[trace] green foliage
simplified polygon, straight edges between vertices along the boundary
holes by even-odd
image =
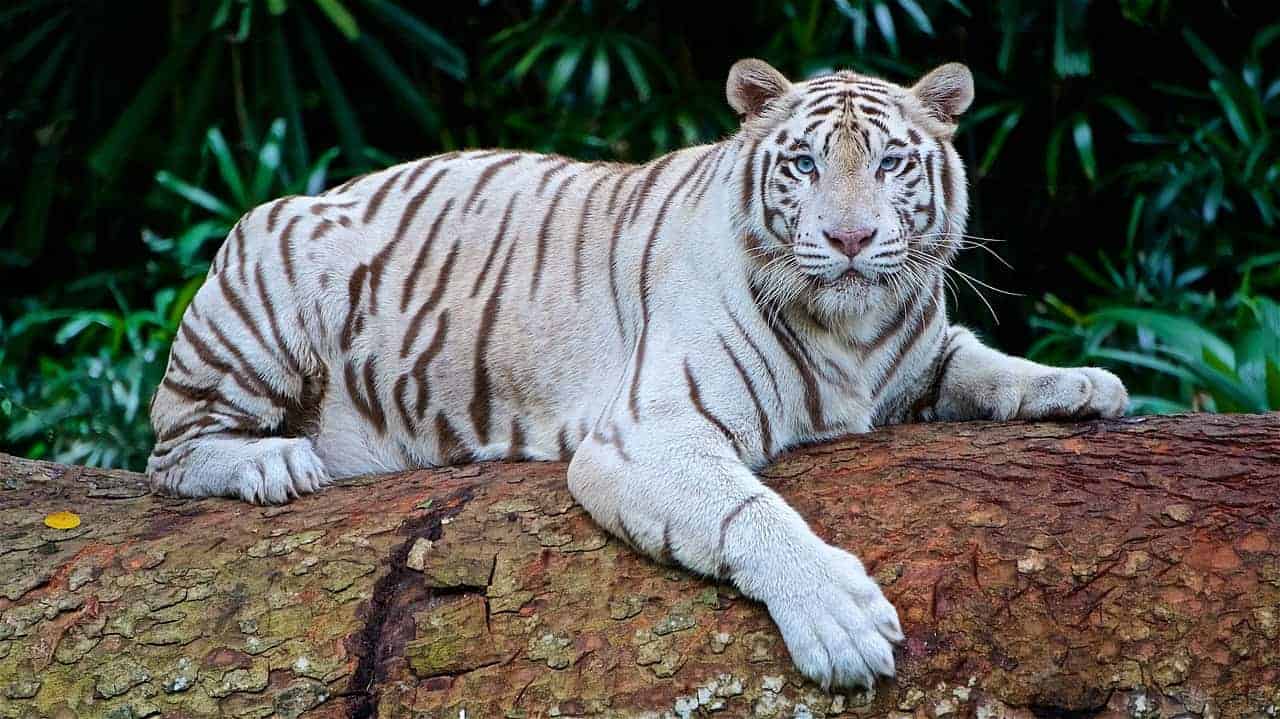
[[[956,304],[958,319],[987,328],[1004,348],[1058,364],[1098,363],[1123,373],[1141,411],[1248,410],[1279,406],[1276,289],[1280,282],[1280,196],[1278,26],[1265,12],[1255,22],[1244,7],[1184,0],[750,0],[712,20],[658,0],[489,0],[441,5],[377,0],[220,0],[122,4],[102,0],[21,0],[0,11],[0,28],[11,40],[0,52],[0,92],[7,100],[0,136],[0,267],[16,271],[0,310],[0,442],[9,451],[93,464],[141,467],[151,441],[146,409],[182,311],[202,281],[213,253],[239,215],[276,195],[312,193],[338,179],[400,160],[461,147],[523,147],[592,159],[643,160],[676,147],[724,138],[737,122],[723,99],[724,72],[738,57],[761,56],[795,79],[844,66],[908,83],[937,63],[962,59],[975,71],[978,101],[961,122],[956,143],[970,166],[971,232],[988,238],[1021,271],[1011,276],[977,252],[963,257],[963,269],[981,283],[1010,284],[1035,299],[990,298],[1006,321],[994,328],[976,300]]]
[[[4,264],[27,266],[39,257],[49,234],[49,222],[65,193],[58,181],[83,161],[94,191],[80,194],[74,233],[89,233],[96,211],[137,200],[137,166],[187,166],[204,130],[234,116],[238,134],[248,145],[260,142],[269,122],[282,113],[294,129],[281,163],[296,175],[312,163],[307,127],[324,123],[334,128],[354,172],[375,166],[369,155],[363,111],[351,102],[348,85],[375,80],[380,97],[428,137],[445,135],[437,105],[406,66],[424,64],[450,80],[463,81],[470,77],[466,54],[432,26],[391,0],[226,0],[198,3],[170,2],[125,7],[105,0],[29,0],[0,12],[0,30],[21,40],[0,53],[0,68],[6,69],[6,96],[13,101],[3,142],[11,149],[21,135],[32,133],[38,145],[17,203],[0,202],[0,216],[11,215],[16,242],[0,256]],[[157,45],[169,48],[119,103],[119,112],[105,112],[101,101],[116,91],[96,66],[102,62],[121,64],[149,34],[166,34],[165,17],[169,16],[168,40]],[[157,142],[157,129],[170,140]],[[398,52],[390,52],[384,42],[394,43]]]
[[[1066,320],[1038,318],[1037,323],[1050,332],[1032,351],[1033,357],[1079,364],[1103,364],[1132,375],[1133,410],[1142,413],[1198,411],[1257,412],[1280,409],[1280,304],[1264,296],[1252,296],[1242,292],[1232,297],[1220,310],[1221,317],[1211,316],[1201,321],[1167,311],[1135,307],[1104,307],[1082,316],[1051,295],[1047,300]],[[1206,324],[1219,319],[1228,335],[1220,335]]]
[[[159,239],[148,233],[143,238],[154,251],[171,254],[184,276],[203,275],[209,263],[201,257],[206,243],[226,237],[240,217],[255,207],[282,195],[316,194],[326,188],[329,166],[339,153],[336,147],[327,151],[304,173],[292,178],[282,163],[282,146],[286,136],[286,121],[278,119],[271,124],[259,149],[253,155],[253,166],[242,172],[235,156],[220,130],[215,127],[206,132],[206,164],[211,163],[226,194],[225,198],[208,189],[182,179],[167,171],[159,171],[154,179],[161,186],[192,206],[181,210],[185,228],[173,239]],[[211,215],[212,219],[192,219],[191,210],[200,210]],[[200,176],[207,175],[208,165],[201,167]]]
[[[1135,392],[1135,410],[1150,412],[1189,410],[1258,411],[1280,408],[1280,306],[1270,297],[1280,285],[1280,258],[1272,232],[1279,214],[1276,189],[1280,174],[1280,145],[1274,129],[1280,116],[1280,77],[1264,71],[1263,54],[1280,35],[1280,24],[1261,28],[1248,46],[1241,68],[1232,69],[1190,29],[1183,30],[1184,40],[1210,75],[1204,85],[1170,84],[1159,89],[1182,107],[1174,123],[1166,129],[1131,133],[1129,141],[1153,149],[1150,155],[1126,166],[1116,180],[1133,194],[1123,251],[1118,262],[1099,252],[1096,266],[1074,256],[1067,258],[1096,291],[1084,299],[1085,312],[1050,294],[1032,323],[1046,331],[1030,353],[1049,362],[1097,362],[1125,371]],[[1203,289],[1207,277],[1231,277],[1235,286],[1223,301],[1210,289]]]
[[[164,364],[180,312],[172,288],[157,291],[152,308],[129,308],[111,278],[93,277],[88,280],[106,282],[118,305],[110,309],[54,310],[29,301],[18,320],[0,329],[0,416],[7,426],[3,440],[23,450],[27,456],[95,466],[142,466],[152,439],[146,414],[150,398],[163,375]],[[43,354],[21,369],[13,363],[48,331],[53,331],[53,345],[70,350],[66,360]]]
[[[171,343],[186,307],[205,279],[213,240],[220,242],[244,212],[270,199],[285,194],[314,193],[327,186],[327,168],[339,151],[326,151],[306,173],[290,179],[280,159],[287,126],[281,118],[272,123],[260,148],[245,154],[249,162],[238,159],[216,127],[207,132],[199,175],[207,180],[208,188],[185,181],[166,171],[157,172],[156,182],[186,203],[174,211],[183,219],[181,232],[166,238],[144,229],[143,238],[151,253],[144,271],[136,274],[97,273],[74,283],[66,292],[71,297],[103,288],[111,299],[111,306],[56,308],[38,296],[22,299],[11,324],[0,323],[0,419],[4,419],[3,441],[22,450],[27,456],[95,466],[143,466],[153,440],[147,413],[151,396],[162,378]],[[121,289],[125,285],[146,288],[137,295],[152,297],[149,305],[133,305]]]

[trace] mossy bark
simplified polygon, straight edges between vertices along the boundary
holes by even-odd
[[[869,690],[827,694],[798,677],[764,609],[728,588],[646,560],[601,532],[566,493],[563,464],[486,464],[350,481],[282,508],[261,508],[226,500],[192,501],[150,496],[139,475],[0,458],[0,717],[453,717],[632,716],[1008,716],[1262,716],[1280,705],[1280,414],[1254,416],[1193,416],[1075,424],[908,425],[794,453],[768,471],[770,484],[790,500],[826,540],[858,552],[900,610],[907,639],[897,652],[899,677]],[[42,519],[60,509],[81,515],[76,530],[49,530]]]

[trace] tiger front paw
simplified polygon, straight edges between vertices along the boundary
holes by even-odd
[[[769,611],[780,630],[794,664],[800,672],[826,689],[833,687],[873,686],[877,676],[893,677],[894,673],[893,643],[903,640],[897,612],[854,556],[842,550],[828,546],[822,548],[817,566],[802,579],[790,580],[785,594],[766,600]]]
[[[1051,419],[1113,418],[1124,414],[1129,404],[1128,394],[1121,380],[1109,371],[1092,367],[1050,369],[1042,375],[1028,379],[1023,386],[1020,405],[1011,417],[1030,420]]]
[[[1012,362],[1007,366],[990,368],[957,377],[940,397],[936,405],[921,414],[922,419],[947,421],[984,420],[1075,420],[1091,418],[1111,418],[1124,415],[1129,403],[1128,393],[1120,379],[1108,371],[1092,367],[1070,368],[1054,368],[1027,362]]]

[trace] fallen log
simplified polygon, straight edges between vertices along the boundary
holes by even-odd
[[[900,610],[907,639],[897,650],[898,678],[869,690],[826,693],[797,676],[767,612],[732,589],[644,559],[599,530],[567,494],[561,464],[483,464],[348,481],[284,507],[258,508],[229,500],[182,500],[149,495],[140,475],[0,457],[0,717],[373,717],[744,716],[1044,717],[1049,716],[1274,716],[1280,688],[1280,414],[1246,416],[1188,416],[1065,424],[907,425],[796,452],[775,464],[766,475],[828,541],[858,552]],[[80,526],[59,531],[43,522],[57,510],[78,513]]]

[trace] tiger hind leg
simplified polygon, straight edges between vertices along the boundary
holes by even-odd
[[[214,435],[203,437],[187,442],[181,460],[162,469],[150,469],[158,463],[154,456],[148,467],[154,488],[169,494],[194,497],[211,496],[232,496],[257,504],[283,504],[304,494],[315,492],[330,482],[330,475],[308,438],[269,437],[249,439]]]
[[[315,222],[310,215],[302,219],[272,222],[272,215],[259,211],[242,218],[213,262],[208,278],[188,307],[172,347],[165,376],[152,402],[151,417],[157,440],[146,470],[155,491],[187,497],[229,496],[260,504],[278,504],[320,489],[331,477],[312,440],[320,434],[321,415],[328,374],[310,339],[323,331],[314,312],[304,312],[295,298],[307,295],[307,288],[296,285],[304,278],[281,271],[281,232],[303,231],[298,222]]]

